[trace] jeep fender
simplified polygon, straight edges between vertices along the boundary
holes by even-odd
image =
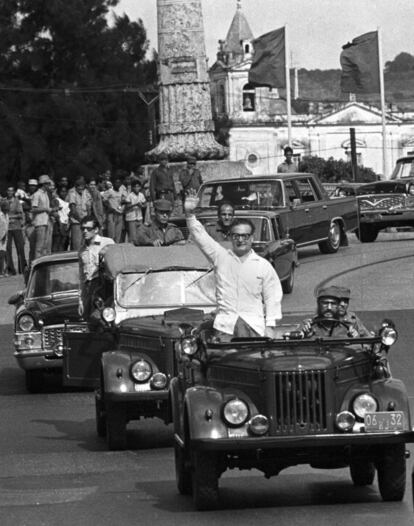
[[[404,383],[400,380],[393,378],[375,381],[370,385],[361,386],[363,385],[354,386],[346,393],[341,405],[341,410],[349,410],[354,397],[363,392],[371,392],[378,401],[379,405],[379,411],[388,411],[388,403],[394,403],[394,411],[402,411],[406,415],[405,422],[405,427],[407,430],[411,430],[411,420],[409,404],[407,393]]]
[[[185,407],[188,413],[189,436],[191,440],[207,438],[213,438],[215,439],[228,437],[227,428],[221,417],[221,410],[224,399],[223,394],[213,388],[202,386],[198,386],[187,389],[185,396]],[[211,414],[211,418],[206,417],[207,409]],[[180,411],[180,418],[183,418],[184,411]]]
[[[102,365],[102,374],[104,385],[104,391],[107,393],[117,393],[115,394],[134,392],[134,383],[130,376],[130,367],[133,362],[142,358],[150,362],[153,367],[154,372],[158,370],[153,361],[143,353],[137,353],[131,356],[131,351],[114,350],[103,353],[101,361]]]

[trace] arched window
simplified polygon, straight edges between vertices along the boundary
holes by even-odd
[[[247,84],[243,87],[242,98],[243,110],[244,112],[255,111],[255,90],[253,86],[249,84]]]

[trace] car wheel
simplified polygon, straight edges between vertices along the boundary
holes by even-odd
[[[28,392],[33,393],[38,393],[43,391],[44,385],[44,376],[42,370],[34,369],[36,370],[25,370],[25,378],[26,388]]]
[[[193,501],[197,510],[212,510],[217,508],[219,499],[218,478],[217,461],[217,457],[213,452],[195,451],[192,456],[193,471],[192,474],[192,485]]]
[[[282,285],[282,289],[284,294],[288,294],[292,293],[294,284],[294,279],[295,267],[296,266],[292,265],[287,279],[283,280],[281,284]]]
[[[376,466],[378,474],[378,483],[381,496],[384,501],[401,501],[404,497],[406,482],[406,469],[405,448],[405,444],[398,444],[384,448],[384,454],[376,461]]]
[[[370,243],[375,241],[378,235],[378,229],[376,228],[372,225],[360,225],[359,229],[355,232],[358,239],[363,243]]]
[[[318,245],[321,253],[336,253],[340,247],[341,239],[341,228],[339,224],[335,221],[330,224],[328,234],[328,238],[324,241],[320,242]]]
[[[102,398],[101,391],[95,391],[95,399],[96,421],[96,432],[99,437],[106,437],[106,419],[105,406],[104,402]]]
[[[123,450],[127,448],[126,409],[120,404],[108,404],[106,407],[106,438],[109,451],[110,450]]]
[[[175,443],[174,446],[175,458],[175,462],[176,482],[179,493],[183,495],[187,495],[191,494],[192,490],[192,485],[191,468],[190,464],[186,450]]]
[[[350,472],[352,480],[355,486],[363,486],[370,485],[373,483],[375,475],[375,467],[373,463],[366,461],[360,460],[351,462],[350,467]]]

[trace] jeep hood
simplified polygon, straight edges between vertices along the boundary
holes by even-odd
[[[247,351],[228,350],[223,352],[223,356],[212,358],[211,365],[228,367],[234,369],[254,370],[270,372],[289,371],[296,370],[300,371],[309,370],[325,370],[345,365],[349,366],[361,360],[366,360],[366,354],[362,349],[361,345],[347,346],[336,346],[324,346],[322,351],[319,347],[311,348],[299,348],[301,347],[267,350],[263,353],[257,350]]]

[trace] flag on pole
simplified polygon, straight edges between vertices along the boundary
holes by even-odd
[[[254,53],[251,67],[249,73],[249,84],[261,86],[268,86],[276,88],[282,88],[286,87],[285,57],[285,28],[283,27],[265,34],[261,36],[253,41]]]
[[[378,47],[378,31],[373,31],[357,37],[342,47],[343,50],[340,56],[340,62],[342,70],[341,79],[341,88],[342,92],[361,93],[380,93],[379,45]]]

